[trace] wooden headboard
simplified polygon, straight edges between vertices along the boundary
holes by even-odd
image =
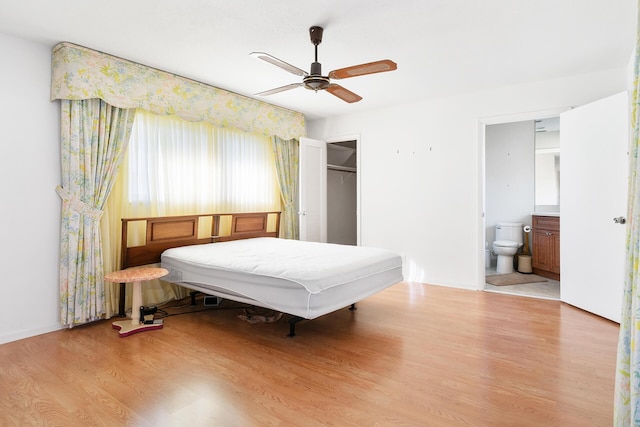
[[[183,246],[243,239],[257,237],[279,237],[280,212],[259,212],[251,213],[206,214],[198,215],[156,217],[142,218],[122,218],[122,224],[121,269],[125,268],[156,263],[160,262],[162,252],[169,248]],[[143,233],[144,237],[140,240]]]
[[[279,237],[280,212],[259,212],[257,213],[238,213],[193,215],[138,218],[122,218],[122,224],[121,269],[138,266],[157,263],[161,262],[161,254],[167,249],[175,247],[243,239],[257,237]],[[125,317],[125,284],[121,282],[120,287],[119,316]]]

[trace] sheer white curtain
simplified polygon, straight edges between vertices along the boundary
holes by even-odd
[[[159,116],[139,111],[134,122],[127,160],[127,203],[138,209],[159,215],[170,215],[188,213],[258,211],[279,208],[279,191],[270,139],[263,136],[226,129],[218,129],[206,123],[191,123],[174,116]],[[157,212],[147,211],[155,208]]]
[[[143,110],[137,110],[125,159],[110,198],[102,227],[107,227],[110,242],[109,259],[105,261],[105,272],[117,270],[120,253],[120,218],[127,218],[189,214],[257,211],[277,211],[281,209],[275,162],[270,138],[264,136],[226,129],[218,129],[207,123],[193,123],[174,116],[157,116]],[[159,281],[143,287],[143,301],[147,304],[155,304],[186,295],[183,289]],[[117,285],[109,291],[112,314],[117,311]]]

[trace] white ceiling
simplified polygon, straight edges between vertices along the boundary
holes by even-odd
[[[311,119],[496,87],[626,66],[632,52],[635,39],[636,0],[390,0],[133,0],[0,0],[0,32],[51,45],[61,41],[68,41],[190,78],[247,96],[298,81],[302,78],[248,55],[253,51],[263,51],[307,71],[315,56],[307,29],[315,24],[325,28],[323,41],[318,49],[325,76],[330,70],[383,59],[392,59],[399,65],[396,71],[340,80],[340,84],[364,98],[358,103],[348,104],[325,92],[316,93],[300,88],[259,99],[301,112]]]

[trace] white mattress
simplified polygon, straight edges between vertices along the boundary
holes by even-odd
[[[195,290],[233,300],[269,308],[308,319],[314,318],[347,306],[403,280],[401,256],[384,249],[300,241],[274,238],[257,238],[251,239],[174,248],[166,250],[162,255],[162,267],[170,271],[163,279]]]

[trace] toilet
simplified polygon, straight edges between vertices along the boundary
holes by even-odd
[[[495,227],[495,240],[492,245],[492,251],[497,257],[497,266],[496,270],[498,274],[508,274],[514,272],[513,261],[514,257],[518,251],[523,245],[523,223],[498,223]]]

